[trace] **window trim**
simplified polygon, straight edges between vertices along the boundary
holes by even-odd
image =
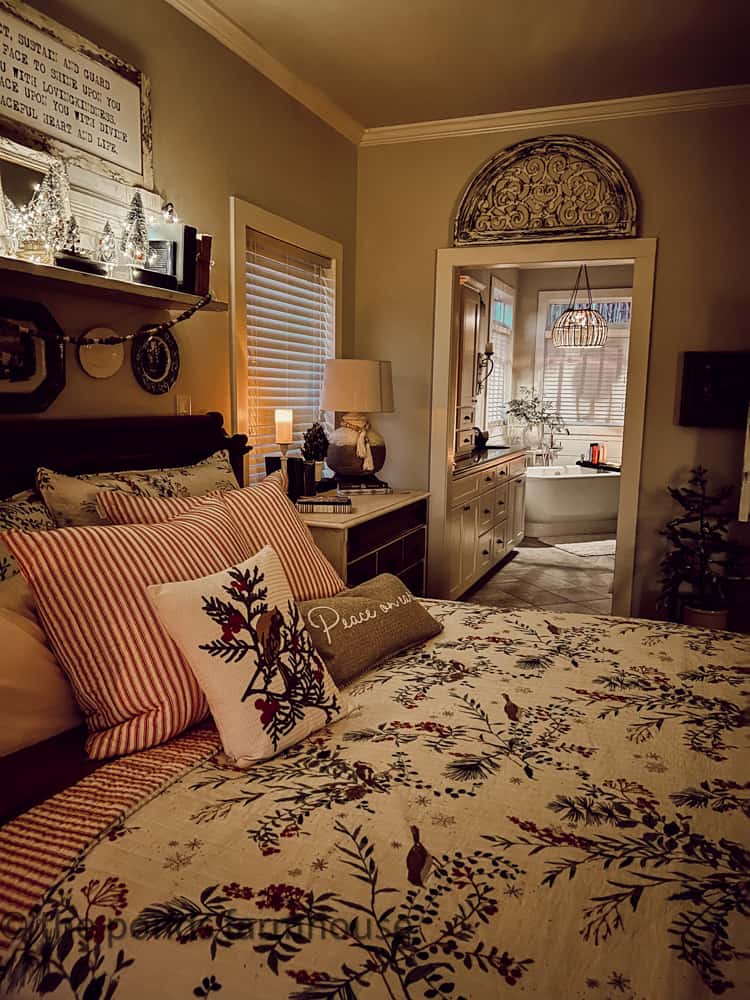
[[[489,287],[489,299],[487,313],[487,339],[490,340],[492,335],[492,308],[494,300],[493,286],[499,286],[501,292],[512,300],[512,322],[507,335],[510,341],[509,356],[509,363],[505,372],[505,390],[506,402],[512,398],[513,384],[513,361],[515,342],[516,312],[517,302],[517,289],[504,281],[497,274],[491,273]],[[490,425],[488,418],[488,399],[489,379],[483,388],[482,413],[483,417],[482,426],[492,434],[498,432],[503,425],[504,421],[497,422]],[[494,372],[490,378],[494,377]]]
[[[542,291],[538,292],[533,386],[534,392],[541,398],[543,394],[543,385],[545,342],[547,336],[546,319],[550,305],[556,303],[569,304],[572,289],[555,291]],[[622,437],[625,425],[597,425],[571,424],[569,430],[577,436],[595,436]],[[592,299],[625,300],[633,300],[633,288],[610,288],[606,289],[592,288]],[[631,339],[632,313],[631,324],[626,327],[618,325],[611,326],[609,331],[612,336],[627,336]]]
[[[343,329],[343,247],[340,243],[233,195],[230,199],[231,262],[230,277],[230,375],[232,428],[234,433],[248,434],[247,339],[245,297],[245,274],[246,230],[252,229],[332,260],[333,264],[335,304],[335,357],[341,357]]]

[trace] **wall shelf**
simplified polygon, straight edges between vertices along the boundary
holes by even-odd
[[[142,306],[179,312],[193,305],[199,300],[199,296],[177,291],[173,291],[123,280],[98,276],[56,266],[34,264],[13,258],[0,257],[0,288],[12,282],[11,292],[17,291],[21,285],[45,288],[51,292],[75,294]],[[213,299],[202,311],[219,312],[228,311],[227,302]]]

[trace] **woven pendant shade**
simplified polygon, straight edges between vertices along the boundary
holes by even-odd
[[[591,292],[586,265],[583,265],[579,270],[568,307],[557,317],[552,328],[552,342],[555,347],[564,348],[594,348],[603,347],[607,341],[608,325],[603,315],[593,307]],[[587,299],[584,303],[577,303],[582,278],[584,279]]]

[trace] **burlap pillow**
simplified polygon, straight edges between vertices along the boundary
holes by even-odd
[[[354,588],[343,591],[335,597],[298,603],[314,646],[325,661],[330,673],[337,685],[347,684],[385,658],[433,637],[442,631],[443,625],[433,618],[398,578],[390,574],[383,574]]]

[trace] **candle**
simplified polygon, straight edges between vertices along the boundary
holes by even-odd
[[[289,445],[293,442],[293,410],[284,408],[275,410],[275,421],[276,443]]]

